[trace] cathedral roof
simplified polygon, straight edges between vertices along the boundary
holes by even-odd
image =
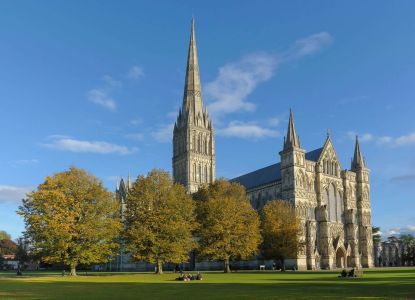
[[[321,154],[324,148],[325,147],[323,147],[307,152],[305,155],[305,159],[311,161],[317,162],[320,157]]]
[[[253,188],[272,183],[281,180],[281,167],[279,162],[275,164],[271,165],[254,171],[232,179],[230,181],[239,183],[247,189]],[[307,152],[305,155],[306,160],[313,161],[318,161],[323,149],[323,147]]]
[[[275,164],[271,165],[232,179],[230,180],[233,182],[237,182],[244,186],[247,189],[271,183],[277,181],[281,179],[281,171],[280,162]]]

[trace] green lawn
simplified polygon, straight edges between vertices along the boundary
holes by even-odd
[[[176,274],[165,274],[161,276],[147,273],[104,273],[85,276],[81,275],[75,278],[63,277],[49,273],[26,273],[30,277],[20,278],[11,278],[11,273],[0,273],[0,299],[8,298],[49,299],[154,299],[242,299],[301,298],[305,299],[316,298],[394,298],[415,299],[415,268],[390,268],[365,270],[362,278],[344,279],[337,278],[338,272],[284,272],[241,272],[229,274],[217,273],[204,273],[203,281],[181,282],[174,281]]]

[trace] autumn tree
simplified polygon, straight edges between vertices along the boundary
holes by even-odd
[[[119,247],[115,239],[120,235],[121,223],[118,215],[119,207],[112,194],[105,188],[100,180],[81,169],[72,166],[69,170],[55,174],[46,178],[44,183],[40,184],[36,190],[28,194],[18,212],[24,219],[26,227],[25,235],[29,238],[34,250],[34,254],[40,256],[45,263],[62,263],[70,267],[70,275],[76,275],[76,267],[80,264],[103,263],[109,261]]]
[[[157,265],[157,273],[162,275],[164,263],[181,263],[187,261],[189,257],[189,252],[195,247],[195,242],[192,233],[196,227],[194,203],[183,186],[179,184],[175,184],[169,174],[162,170],[153,170],[146,176],[139,176],[132,186],[127,195],[126,216],[126,231],[125,238],[127,251],[131,252],[133,259],[139,261],[143,260]]]
[[[293,258],[297,256],[298,251],[302,249],[303,245],[299,238],[301,231],[301,224],[299,219],[296,215],[294,207],[286,201],[277,200],[268,202],[264,207],[262,211],[262,229],[263,241],[262,248],[263,256],[267,259],[272,259],[280,262],[284,270],[285,268],[285,260],[288,258]]]
[[[255,254],[261,241],[260,228],[260,221],[257,213],[252,207],[247,197],[244,187],[237,183],[232,183],[222,179],[210,185],[200,188],[198,192],[194,194],[194,198],[197,204],[197,216],[200,227],[197,234],[199,239],[200,251],[201,256],[210,259],[223,261],[225,274],[230,272],[230,260],[237,259],[246,259]]]
[[[7,231],[1,230],[0,231],[0,240],[11,240],[11,235],[6,232]]]

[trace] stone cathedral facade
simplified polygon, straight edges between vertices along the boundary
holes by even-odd
[[[296,133],[293,116],[290,110],[288,130],[280,156],[281,162],[249,173],[231,180],[244,185],[254,208],[259,210],[268,201],[279,199],[291,202],[302,222],[302,240],[305,244],[304,249],[290,260],[297,269],[327,269],[347,267],[373,267],[373,255],[370,198],[369,171],[365,164],[358,140],[356,142],[354,156],[350,170],[342,169],[329,134],[322,148],[307,152],[301,147],[300,140]],[[203,105],[195,36],[194,23],[192,18],[190,39],[187,62],[183,103],[174,127],[173,138],[173,176],[175,181],[183,184],[191,194],[202,185],[213,182],[215,178],[215,154],[213,126],[206,109]]]
[[[203,103],[196,44],[194,25],[194,20],[192,20],[190,39],[187,62],[183,102],[174,126],[173,137],[173,156],[172,160],[173,168],[173,177],[175,181],[184,185],[190,193],[196,192],[201,185],[211,183],[215,181],[215,162],[214,139],[214,130],[206,108]]]
[[[257,209],[261,209],[266,202],[276,199],[288,201],[294,206],[302,224],[301,240],[306,244],[303,250],[291,261],[299,269],[327,269],[349,267],[373,267],[373,253],[370,196],[369,172],[361,152],[359,142],[356,137],[355,151],[350,170],[342,169],[329,134],[322,148],[307,152],[301,146],[299,137],[296,133],[293,116],[290,111],[289,124],[282,151],[279,152],[281,162],[269,166],[238,177],[232,180],[245,186],[253,206]]]
[[[230,180],[244,185],[254,208],[260,210],[268,201],[283,200],[292,203],[302,223],[301,239],[305,245],[302,251],[286,262],[299,269],[327,269],[349,267],[373,267],[372,229],[371,218],[369,172],[360,149],[359,141],[356,139],[354,155],[350,169],[343,169],[341,165],[329,134],[322,147],[308,152],[301,146],[299,137],[296,132],[293,115],[290,111],[287,134],[284,140],[283,149],[279,152],[280,162],[271,165]],[[173,152],[172,163],[174,181],[184,185],[189,193],[195,193],[201,185],[215,182],[215,147],[213,126],[203,102],[196,45],[194,22],[192,18],[190,39],[187,62],[183,101],[173,132]],[[118,263],[120,270],[127,269],[147,270],[152,267],[145,263],[132,265],[121,253]],[[123,180],[117,186],[116,193],[124,211],[127,191],[131,184],[129,178],[126,184]],[[258,258],[254,261],[242,263],[240,267],[249,268],[257,268],[259,264],[267,263]],[[208,269],[215,268],[214,263],[192,263],[199,269]]]

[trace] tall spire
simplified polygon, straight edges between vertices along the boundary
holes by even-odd
[[[365,168],[364,158],[363,157],[361,153],[359,141],[358,136],[356,136],[356,142],[355,146],[354,155],[351,165],[351,169],[354,170]]]
[[[290,108],[290,114],[287,132],[287,134],[284,145],[284,150],[291,149],[295,147],[300,147],[300,143],[299,138],[296,133],[293,116],[292,111]]]
[[[185,108],[191,113],[195,114],[192,116],[197,116],[198,113],[203,114],[203,104],[201,94],[201,88],[199,72],[199,68],[197,54],[196,42],[194,22],[194,18],[192,16],[190,39],[188,53],[185,82],[183,104],[183,109]]]

